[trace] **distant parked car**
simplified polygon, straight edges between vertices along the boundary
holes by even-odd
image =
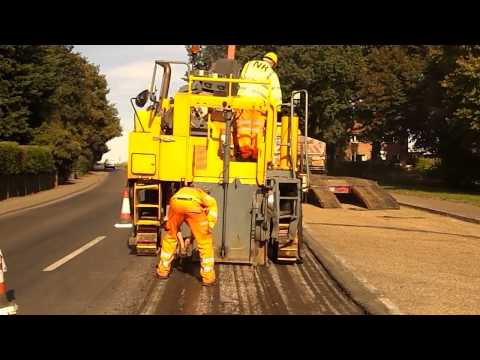
[[[94,168],[92,169],[96,171],[103,170],[105,169],[104,164],[100,162],[96,162],[93,167]]]
[[[115,165],[113,161],[107,159],[106,161],[105,159],[104,168],[106,169],[110,169],[115,170]]]

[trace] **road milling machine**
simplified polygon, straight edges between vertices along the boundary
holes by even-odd
[[[218,221],[213,231],[216,262],[262,265],[271,260],[279,262],[301,262],[302,226],[302,199],[308,186],[308,163],[303,155],[297,153],[299,134],[299,113],[307,114],[302,121],[305,136],[308,125],[308,94],[305,90],[293,91],[291,101],[279,109],[263,98],[237,96],[238,84],[245,83],[265,84],[271,90],[270,83],[239,79],[240,68],[234,59],[221,59],[214,64],[210,71],[192,70],[189,63],[155,60],[151,87],[130,100],[135,111],[134,129],[129,135],[128,183],[133,225],[133,231],[128,244],[139,255],[155,255],[161,247],[162,228],[170,197],[186,183],[206,189],[216,199],[218,206]],[[255,137],[258,153],[255,158],[244,159],[239,153],[236,119],[245,112],[253,113],[264,127]],[[186,77],[187,85],[177,91],[172,98],[168,97],[172,73],[172,65],[181,65],[187,68]]]

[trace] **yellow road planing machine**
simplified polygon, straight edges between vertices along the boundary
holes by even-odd
[[[133,216],[133,232],[128,244],[140,255],[156,254],[161,246],[162,228],[170,197],[184,184],[191,183],[207,190],[217,201],[219,211],[217,224],[213,231],[216,262],[262,265],[270,259],[280,262],[301,262],[302,226],[302,200],[308,189],[308,177],[307,146],[302,154],[297,153],[299,134],[299,114],[302,113],[303,134],[307,135],[308,121],[308,94],[305,90],[293,91],[289,104],[283,104],[281,109],[276,109],[269,101],[262,98],[236,96],[240,83],[265,84],[271,89],[269,83],[239,79],[240,68],[235,60],[221,59],[214,64],[211,71],[192,70],[187,62],[155,61],[151,86],[131,100],[135,111],[135,126],[129,137],[128,182],[131,209]],[[258,157],[245,159],[238,154],[236,118],[246,111],[256,114],[265,124],[256,137]],[[180,89],[172,98],[168,97],[173,64],[187,67],[187,85]]]

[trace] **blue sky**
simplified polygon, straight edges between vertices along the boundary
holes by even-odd
[[[119,112],[123,133],[121,137],[112,140],[107,144],[111,151],[104,155],[103,159],[107,158],[116,161],[126,161],[128,156],[128,132],[133,129],[133,110],[130,103],[130,98],[135,96],[141,91],[149,87],[155,60],[171,60],[188,61],[185,45],[75,45],[74,50],[84,56],[91,62],[100,66],[100,72],[106,76],[109,86],[110,92],[108,96],[109,101],[114,104]],[[173,66],[170,94],[172,94],[184,83],[180,78],[185,74],[185,67],[179,66]]]

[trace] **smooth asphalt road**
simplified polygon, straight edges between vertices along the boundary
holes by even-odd
[[[126,244],[130,230],[115,229],[114,225],[118,219],[122,201],[122,190],[126,182],[125,173],[122,169],[111,173],[103,183],[90,191],[57,203],[11,215],[0,217],[0,245],[8,266],[6,277],[8,289],[13,290],[19,307],[18,314],[234,314],[363,314],[362,310],[346,296],[311,253],[306,252],[304,265],[271,265],[267,267],[255,268],[248,266],[225,264],[217,264],[218,286],[211,288],[201,287],[198,277],[198,263],[192,263],[176,268],[170,279],[166,281],[155,280],[153,276],[156,257],[138,257],[131,254]],[[66,256],[72,256],[71,260],[63,262]]]
[[[118,219],[122,200],[122,189],[126,181],[124,171],[118,170],[111,173],[101,185],[87,192],[66,200],[39,208],[0,218],[0,245],[9,268],[6,274],[7,287],[14,292],[15,300],[19,307],[18,314],[76,314],[102,312],[100,305],[111,308],[102,300],[109,297],[119,279],[132,265],[132,260],[149,267],[154,258],[137,258],[129,254],[126,242],[129,230],[118,230],[113,226]],[[54,270],[48,272],[43,270],[90,242],[101,237],[105,238]],[[116,306],[128,306],[128,300],[135,300],[131,296]],[[141,281],[137,281],[128,288],[134,288],[141,285]]]

